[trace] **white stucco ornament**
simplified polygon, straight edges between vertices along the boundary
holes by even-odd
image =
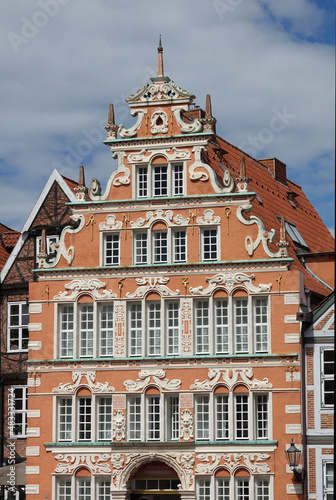
[[[142,390],[148,385],[153,382],[162,389],[169,391],[174,391],[179,389],[181,385],[181,380],[175,379],[169,381],[169,379],[165,378],[166,372],[160,369],[156,370],[143,370],[139,372],[139,377],[136,381],[130,380],[126,380],[123,384],[128,392],[134,392]]]
[[[153,135],[158,134],[166,134],[168,131],[168,117],[166,113],[160,108],[159,108],[152,114],[151,119],[151,132]]]
[[[254,378],[253,372],[253,368],[247,368],[241,369],[231,368],[229,369],[209,369],[208,376],[210,378],[202,382],[196,379],[194,384],[190,386],[190,390],[211,391],[215,385],[222,381],[230,391],[238,383],[242,383],[247,386],[251,390],[263,390],[270,389],[273,387],[266,377],[261,381]]]
[[[81,385],[89,387],[93,393],[111,393],[115,391],[114,387],[108,385],[108,382],[103,383],[97,382],[95,384],[96,376],[96,371],[85,371],[81,372],[77,371],[72,371],[72,384],[71,382],[63,384],[61,382],[58,387],[52,389],[52,393],[63,394],[74,394],[77,388]],[[82,384],[82,378],[85,377],[87,382]]]
[[[189,166],[189,175],[191,180],[207,181],[210,180],[213,189],[215,193],[230,193],[234,191],[235,187],[235,183],[233,178],[231,174],[228,170],[225,170],[223,178],[223,186],[222,188],[218,185],[215,173],[213,169],[207,164],[203,162],[202,157],[202,152],[205,146],[194,146],[193,150],[195,159],[194,163]]]
[[[206,278],[206,280],[209,284],[207,288],[204,289],[202,286],[196,287],[190,287],[190,293],[193,295],[210,296],[218,286],[219,287],[224,288],[228,294],[232,294],[236,288],[241,288],[243,284],[243,286],[247,291],[251,293],[270,292],[272,285],[271,283],[267,284],[259,284],[258,286],[254,286],[252,283],[255,277],[254,275],[247,275],[241,272],[233,273],[227,272],[229,273],[220,273],[210,278]]]

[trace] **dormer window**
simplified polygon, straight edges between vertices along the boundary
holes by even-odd
[[[136,172],[136,180],[137,188],[136,193],[138,198],[145,198],[177,196],[182,196],[184,193],[184,173],[183,164],[163,164],[159,165],[138,166]]]
[[[48,262],[52,262],[55,260],[55,256],[51,248],[51,244],[56,243],[60,240],[58,235],[47,235],[46,238],[46,252],[48,256]],[[41,251],[41,236],[37,236],[39,237],[36,237],[36,261],[38,261],[38,259],[37,258]]]
[[[308,248],[307,244],[301,235],[295,224],[288,221],[285,221],[285,228],[287,233],[292,240],[294,244],[299,246]]]

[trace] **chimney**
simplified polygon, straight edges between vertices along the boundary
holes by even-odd
[[[258,161],[263,164],[269,168],[272,174],[275,179],[276,180],[287,186],[286,166],[287,165],[282,162],[276,158],[268,158],[264,159],[259,159]]]

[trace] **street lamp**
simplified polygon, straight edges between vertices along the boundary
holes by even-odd
[[[294,474],[294,478],[296,482],[298,482],[302,481],[302,472],[299,472],[297,468],[299,461],[301,453],[301,452],[295,445],[293,439],[291,439],[291,443],[289,448],[285,451],[288,461],[289,465],[292,469]]]

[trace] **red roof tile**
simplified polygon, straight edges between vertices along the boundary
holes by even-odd
[[[74,193],[76,193],[74,189],[74,188],[78,187],[79,183],[62,175],[62,177],[69,187]]]

